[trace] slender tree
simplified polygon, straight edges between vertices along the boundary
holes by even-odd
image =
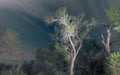
[[[111,53],[110,46],[111,39],[110,41],[111,37],[111,33],[112,27],[113,29],[114,30],[120,32],[120,3],[115,1],[118,1],[116,0],[111,0],[111,2],[109,6],[106,11],[106,14],[111,23],[112,24],[104,24],[107,32],[107,36],[106,40],[102,34],[103,41],[102,39],[102,41],[105,46],[107,54],[108,54],[107,63],[106,65],[108,66],[104,67],[108,69],[106,69],[108,73],[108,74],[113,75],[120,75],[118,74],[119,72],[118,68],[119,64],[118,66],[119,62],[116,60],[120,60],[116,57],[119,57],[119,52],[117,52]],[[119,40],[117,39],[116,39],[117,41]],[[112,26],[113,24],[113,27]]]
[[[110,46],[111,32],[112,25],[113,23],[114,27],[113,29],[119,32],[120,32],[120,6],[118,2],[117,4],[117,2],[112,0],[110,4],[108,9],[106,10],[106,14],[109,19],[110,20],[112,24],[104,24],[104,26],[106,30],[107,34],[107,36],[106,40],[102,34],[102,41],[105,47],[107,54],[110,55],[111,53]]]
[[[67,8],[65,7],[63,8],[61,8],[57,10],[56,14],[48,17],[46,21],[48,23],[53,23],[58,24],[55,27],[55,33],[56,33],[54,38],[55,38],[57,42],[56,44],[56,48],[60,51],[64,52],[66,56],[65,55],[67,62],[68,60],[70,64],[69,73],[70,75],[74,75],[74,67],[77,56],[80,51],[82,46],[83,40],[88,32],[89,32],[90,29],[89,28],[93,26],[96,23],[94,19],[93,18],[90,22],[86,21],[83,20],[84,16],[84,14],[81,14],[79,17],[71,16],[67,13]]]
[[[105,38],[102,33],[102,42],[105,47],[108,57],[111,53],[110,45],[111,35],[111,29],[112,25],[110,24],[104,24],[104,26],[106,30],[107,34],[107,38],[105,40]]]

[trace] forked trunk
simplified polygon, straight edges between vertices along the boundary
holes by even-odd
[[[107,32],[107,36],[106,40],[102,34],[102,43],[104,44],[108,57],[111,53],[110,46],[111,32],[111,26],[112,25],[108,24],[103,25],[105,26]]]

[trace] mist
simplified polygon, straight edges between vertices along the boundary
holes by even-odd
[[[86,16],[92,15],[91,16],[97,15],[96,16],[99,14],[99,15],[103,14],[104,9],[103,9],[105,5],[108,1],[109,0],[96,0],[98,1],[94,0],[70,0],[64,1],[66,0],[25,0],[27,1],[23,0],[0,0],[0,4],[1,8],[4,7],[2,8],[7,8],[9,10],[23,12],[27,13],[39,18],[43,18],[46,14],[47,15],[52,12],[56,12],[54,11],[56,10],[60,7],[62,7],[67,6],[70,12],[75,15],[80,14],[80,12],[85,12],[86,14],[90,14]]]

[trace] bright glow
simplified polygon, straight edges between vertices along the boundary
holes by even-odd
[[[0,0],[0,5],[7,5],[7,6],[11,5],[16,4],[16,1],[18,0]]]
[[[34,5],[34,0],[0,0],[0,5],[8,7],[10,6],[11,7],[21,6],[24,5],[22,6],[26,5],[30,5],[29,4],[31,1]]]
[[[0,0],[0,8],[6,8],[10,10],[21,11],[34,15],[34,16],[38,16],[38,14],[42,14],[40,13],[45,10],[43,8],[42,5],[43,7],[42,2],[44,1],[38,0]]]

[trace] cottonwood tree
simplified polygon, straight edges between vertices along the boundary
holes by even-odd
[[[56,47],[61,53],[61,51],[64,52],[66,59],[70,64],[69,73],[70,75],[74,75],[74,67],[77,56],[80,51],[82,46],[83,40],[89,31],[91,27],[96,24],[95,20],[93,19],[90,21],[84,21],[84,14],[80,14],[82,15],[75,17],[77,16],[70,16],[67,12],[67,8],[66,7],[58,9],[55,15],[52,15],[48,17],[47,18],[46,22],[49,23],[47,24],[54,23],[58,25],[55,25],[55,34],[54,39],[55,37],[57,44],[56,42]]]

